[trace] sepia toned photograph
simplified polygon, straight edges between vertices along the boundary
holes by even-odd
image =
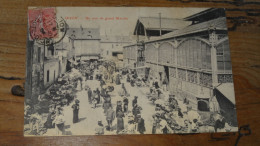
[[[24,118],[24,136],[57,136],[80,135],[110,135],[133,134],[177,134],[200,133],[233,132],[238,131],[235,97],[232,72],[228,34],[226,23],[225,9],[219,8],[202,8],[126,7],[63,7],[37,8],[29,7],[28,12],[28,21],[26,71]]]

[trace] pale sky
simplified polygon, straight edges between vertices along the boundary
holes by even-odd
[[[57,7],[57,17],[79,17],[73,20],[66,19],[66,21],[71,28],[78,28],[82,25],[83,28],[95,28],[100,27],[100,34],[103,35],[107,34],[108,35],[126,35],[133,34],[134,28],[136,24],[138,17],[159,17],[159,13],[161,13],[161,17],[172,18],[177,18],[181,19],[191,15],[207,9],[208,8],[183,8],[161,7]],[[102,17],[104,18],[109,17],[117,17],[128,18],[128,20],[86,20],[86,16],[90,18],[95,17],[99,18]]]

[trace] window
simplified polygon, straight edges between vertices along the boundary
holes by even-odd
[[[116,57],[117,55],[118,54],[113,52],[112,55],[112,56]]]
[[[202,56],[202,69],[206,69],[207,68],[207,64],[206,55],[207,53],[206,52],[207,48],[206,50],[206,44],[201,44],[202,54],[201,58]]]
[[[173,56],[172,55],[173,46],[169,43],[163,43],[160,45],[159,52],[159,60],[157,60],[161,63],[165,63],[163,64],[167,63],[170,63]]]
[[[230,53],[228,41],[226,41],[224,42],[217,47],[217,53],[216,51],[217,59],[217,64],[218,70],[225,71],[223,72],[228,71],[232,70],[231,69],[231,64]]]
[[[40,72],[37,72],[37,85],[39,88],[40,82]]]
[[[47,82],[49,82],[49,70],[47,70]]]
[[[41,47],[38,47],[38,63],[40,63],[41,59]]]
[[[52,55],[53,57],[54,53],[54,48],[53,44],[50,44],[48,48],[49,55]]]

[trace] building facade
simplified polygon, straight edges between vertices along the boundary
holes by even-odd
[[[116,63],[116,67],[118,68],[122,68],[123,66],[123,46],[127,45],[131,43],[131,39],[129,37],[125,36],[103,36],[102,35],[100,44],[101,50],[101,58],[104,60],[111,60]]]
[[[215,102],[216,100],[220,107],[220,113],[225,116],[226,119],[236,125],[235,121],[236,117],[234,94],[224,94],[225,92],[223,86],[228,87],[228,92],[234,92],[231,63],[229,45],[225,15],[222,9],[209,9],[204,12],[199,13],[186,18],[184,19],[187,21],[191,21],[191,25],[186,27],[166,34],[159,37],[144,41],[144,54],[139,51],[137,44],[130,46],[124,47],[124,61],[126,65],[133,64],[138,64],[138,58],[143,57],[145,61],[144,66],[149,69],[149,78],[158,79],[161,86],[163,82],[167,84],[167,90],[181,100],[189,101],[189,105],[195,110],[201,113],[202,117],[216,110],[211,108],[210,104]],[[224,113],[230,113],[229,115],[225,115]],[[212,15],[217,13],[219,15]],[[205,18],[209,18],[206,21]]]
[[[73,62],[73,58],[75,53],[75,49],[73,49],[72,44],[68,36],[65,36],[61,41],[53,44],[54,43],[50,43],[46,42],[49,40],[44,40],[44,44],[38,43],[40,42],[32,41],[28,40],[27,45],[27,65],[26,74],[27,78],[26,83],[26,95],[33,103],[37,103],[38,101],[38,96],[46,91],[57,79],[61,74],[63,74],[68,71],[68,63]]]
[[[179,97],[188,99],[192,104],[194,109],[198,107],[198,100],[207,102],[213,95],[213,86],[222,83],[233,83],[231,66],[229,45],[227,33],[220,29],[218,30],[214,29],[192,34],[190,32],[189,36],[177,35],[180,31],[176,33],[176,37],[171,37],[154,41],[146,42],[145,49],[146,63],[145,65],[150,67],[150,76],[159,79],[161,83],[165,80],[167,80],[168,86],[168,90],[175,94],[178,93],[184,94]],[[211,21],[189,26],[194,28],[206,26],[204,23],[214,23],[222,20],[225,25],[225,18],[221,18]],[[223,30],[227,27],[223,24]],[[185,28],[189,30],[189,27]]]
[[[26,83],[26,96],[31,98],[27,98],[25,99],[29,99],[33,102],[31,103],[37,103],[38,95],[43,91],[44,87],[43,81],[44,79],[44,72],[43,74],[44,66],[44,49],[43,45],[38,45],[40,44],[35,43],[35,41],[28,41],[27,54],[27,67],[26,74],[27,78]]]
[[[86,61],[87,60],[96,60],[100,58],[101,51],[100,44],[100,33],[99,28],[84,28],[80,27],[82,28],[70,28],[67,33],[68,38],[69,37],[72,44],[72,46],[75,50],[75,58],[78,60]]]

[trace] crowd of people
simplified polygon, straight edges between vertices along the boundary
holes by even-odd
[[[76,91],[77,81],[80,80],[80,74],[76,69],[72,69],[70,72],[63,74],[48,88],[47,89],[45,93],[43,94],[38,95],[38,103],[34,104],[27,104],[25,107],[25,123],[28,123],[29,127],[24,131],[27,132],[33,135],[40,135],[44,134],[47,130],[48,129],[55,128],[56,130],[56,135],[61,135],[61,133],[64,133],[64,125],[65,121],[64,118],[63,107],[66,106],[70,105],[73,101],[77,102],[79,101],[75,100],[76,95]]]
[[[137,72],[133,70],[125,68],[118,70],[113,62],[106,61],[100,62],[96,61],[94,62],[90,62],[80,63],[70,71],[58,78],[58,80],[49,88],[45,94],[39,95],[38,100],[41,102],[48,101],[47,112],[43,110],[45,106],[41,106],[35,113],[29,113],[31,107],[26,106],[25,110],[25,114],[28,119],[29,126],[28,131],[32,133],[41,135],[48,129],[55,128],[56,135],[64,135],[64,130],[65,122],[64,118],[63,107],[71,105],[71,108],[73,112],[73,124],[79,122],[80,100],[77,99],[76,93],[83,90],[87,92],[86,96],[88,103],[93,109],[102,108],[106,121],[106,125],[104,125],[102,120],[98,120],[95,130],[95,134],[100,135],[104,134],[107,132],[116,132],[116,134],[144,134],[148,127],[152,129],[152,134],[185,133],[193,133],[200,132],[202,127],[204,131],[213,132],[228,127],[228,125],[223,117],[218,113],[211,115],[208,121],[203,121],[202,118],[198,112],[194,111],[186,98],[182,101],[179,101],[174,95],[167,92],[167,81],[163,81],[161,82],[156,78],[145,76],[138,76]],[[147,98],[151,103],[155,110],[155,112],[152,116],[153,124],[146,127],[145,120],[142,115],[147,113],[142,113],[142,108],[138,103],[138,98]],[[148,92],[141,97],[131,95],[131,94],[126,87],[126,83],[135,88],[143,87],[148,89]],[[86,83],[90,80],[94,80],[99,81],[99,85],[97,88]],[[119,98],[113,99],[112,93],[116,93]],[[47,113],[47,117],[42,116],[42,113]],[[120,87],[115,92],[115,86]],[[130,101],[131,103],[129,108]]]

